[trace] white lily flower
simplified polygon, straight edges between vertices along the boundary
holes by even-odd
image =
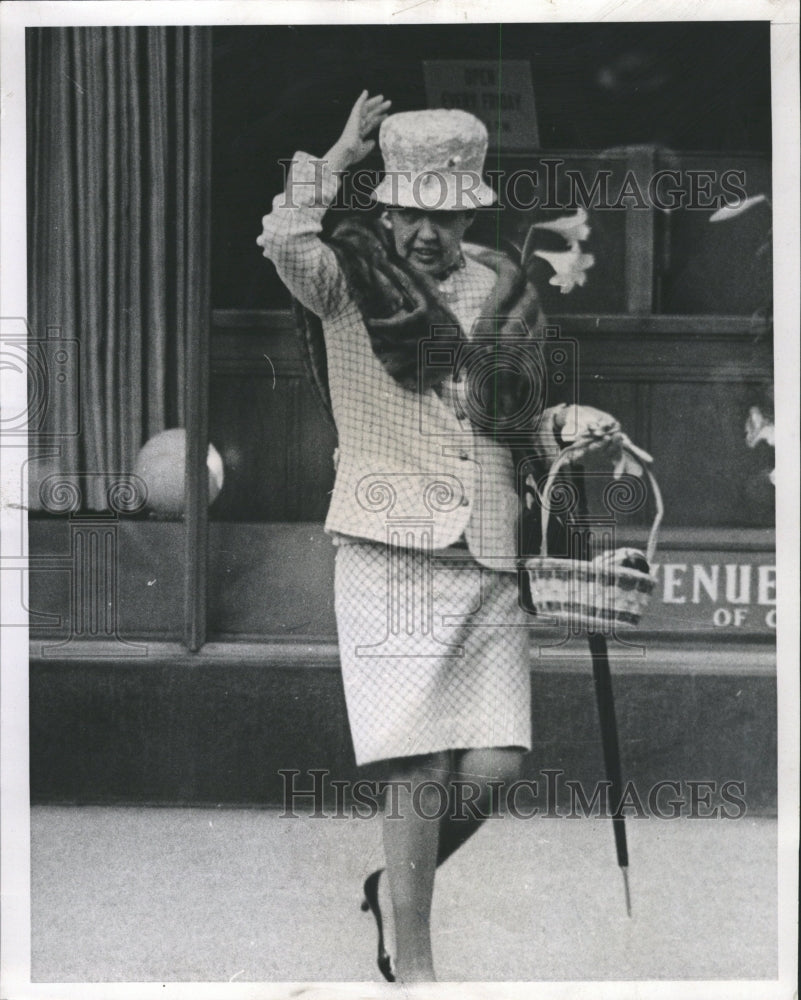
[[[583,286],[587,280],[586,271],[595,264],[594,255],[582,253],[577,241],[572,243],[567,251],[558,252],[534,251],[534,255],[544,259],[553,269],[555,273],[550,279],[549,283],[561,288],[562,294],[568,294],[575,286]]]
[[[571,245],[579,241],[586,240],[589,236],[591,231],[587,223],[588,214],[585,208],[579,206],[575,216],[563,216],[553,220],[534,223],[533,227],[550,231],[560,234]]]
[[[745,198],[744,200],[734,205],[725,205],[713,213],[710,217],[709,222],[715,222],[725,221],[738,216],[748,210],[755,205],[768,200],[764,194],[760,194],[755,196]]]
[[[745,425],[746,443],[749,448],[755,448],[761,440],[771,447],[775,447],[775,424],[766,418],[759,407],[750,407],[747,420]],[[771,483],[775,486],[775,468],[769,472],[768,477]]]
[[[747,447],[754,448],[762,440],[771,447],[775,447],[775,425],[766,419],[759,407],[751,407],[745,425],[746,441]]]

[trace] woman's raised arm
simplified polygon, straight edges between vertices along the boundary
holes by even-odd
[[[257,241],[266,257],[272,260],[284,284],[303,305],[321,317],[333,314],[339,307],[344,289],[344,280],[335,254],[320,238],[323,216],[337,196],[340,174],[362,160],[374,147],[376,141],[368,137],[386,116],[390,103],[380,95],[370,98],[364,90],[352,108],[342,133],[337,141],[323,158],[318,159],[300,151],[294,155],[284,191],[273,199],[272,211],[262,219],[263,230]]]

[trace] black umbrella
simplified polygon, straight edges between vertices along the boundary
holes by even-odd
[[[605,769],[613,808],[612,820],[618,864],[623,875],[627,915],[632,916],[628,869],[628,854],[625,819],[620,812],[623,790],[618,731],[606,636],[590,627],[588,631],[588,641],[592,662],[595,693],[599,719]],[[578,497],[578,512],[585,525],[588,512],[583,467],[575,465],[574,473]],[[587,561],[591,558],[589,532],[586,528],[581,534],[580,559]]]
[[[618,864],[623,874],[627,914],[631,917],[631,903],[628,876],[628,852],[624,816],[620,813],[623,791],[618,733],[606,637],[590,625],[587,630],[590,653],[592,658],[594,685],[599,718],[605,768],[613,810],[612,817]],[[573,514],[568,514],[570,541],[568,545],[568,556],[588,563],[591,557],[591,535],[583,465],[579,463],[585,442],[580,442],[564,449],[551,467],[542,493],[535,487],[534,491],[539,498],[541,519],[539,538],[541,558],[545,559],[550,543],[550,500],[557,473],[562,466],[569,465],[571,478],[575,488],[576,502]],[[650,461],[650,456],[632,447],[632,452]]]
[[[618,733],[606,639],[602,634],[590,632],[588,638],[593,667],[593,675],[600,726],[605,768],[614,810],[612,818],[618,864],[623,875],[627,915],[631,917],[631,902],[628,875],[628,854],[625,821],[619,810],[623,792]]]
[[[627,913],[631,917],[631,903],[628,879],[628,852],[624,817],[621,812],[623,795],[620,754],[615,707],[606,638],[591,621],[587,627],[588,641],[592,660],[594,684],[599,717],[605,768],[613,807],[612,817],[618,863],[623,875]],[[574,539],[579,543],[569,545],[569,554],[586,563],[591,560],[591,536],[584,470],[580,461],[588,445],[593,443],[585,438],[565,447],[551,467],[541,498],[541,555],[546,562],[551,489],[557,472],[565,463],[570,465],[576,493],[576,513],[571,518]],[[655,504],[656,514],[649,535],[645,559],[647,564],[651,563],[655,552],[657,531],[663,515],[663,505],[659,487],[646,465],[653,460],[648,454],[634,445],[618,428],[613,439],[621,449],[640,464],[642,474],[648,480]]]

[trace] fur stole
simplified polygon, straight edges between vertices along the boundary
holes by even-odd
[[[511,434],[518,439],[523,428],[515,424],[515,414],[528,413],[528,422],[541,413],[541,400],[532,400],[532,394],[541,391],[531,373],[544,375],[536,344],[521,341],[521,318],[531,339],[538,337],[543,321],[536,290],[523,269],[502,252],[471,246],[467,254],[497,273],[497,281],[480,312],[479,335],[465,352],[455,352],[457,371],[439,366],[428,368],[419,364],[421,342],[430,338],[433,326],[453,329],[452,337],[468,343],[456,317],[437,293],[436,282],[396,255],[390,233],[376,220],[368,222],[353,219],[340,222],[328,240],[338,259],[351,295],[362,315],[374,354],[397,383],[409,391],[439,390],[445,380],[463,375],[467,382],[468,414],[478,430],[501,440]],[[302,337],[302,350],[308,373],[329,415],[330,401],[322,327],[319,318],[295,302],[295,311]],[[508,362],[517,353],[521,364]],[[529,363],[522,361],[524,353],[529,355]]]

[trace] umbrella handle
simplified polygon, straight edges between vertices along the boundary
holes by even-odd
[[[584,451],[586,442],[565,447],[551,466],[541,497],[541,527],[542,533],[540,555],[547,558],[547,535],[550,516],[550,498],[557,474],[562,467],[573,459],[574,455]],[[656,550],[658,531],[663,518],[664,509],[661,491],[655,478],[647,467],[643,465],[654,500],[656,512],[649,533],[646,550],[646,560],[650,564],[653,560]],[[634,458],[638,458],[637,449],[633,449],[624,443],[621,448]]]

